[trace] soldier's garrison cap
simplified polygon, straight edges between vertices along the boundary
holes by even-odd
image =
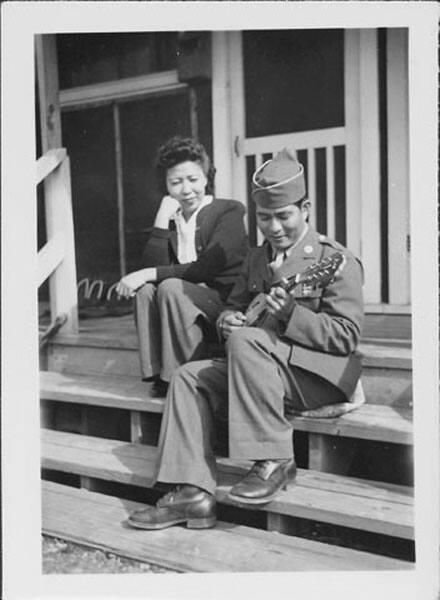
[[[253,176],[252,183],[252,197],[256,204],[262,208],[277,209],[293,203],[297,203],[305,197],[306,193],[305,187],[304,168],[297,160],[295,154],[290,150],[285,148],[273,158],[267,161],[256,170]]]

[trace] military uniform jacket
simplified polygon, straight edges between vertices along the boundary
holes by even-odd
[[[143,253],[143,267],[157,267],[157,282],[172,277],[180,278],[195,283],[205,283],[210,287],[217,289],[224,300],[229,295],[239,274],[248,249],[247,237],[244,226],[243,219],[245,210],[242,204],[235,200],[221,199],[214,199],[211,203],[203,207],[197,215],[196,222],[195,242],[197,257],[196,261],[179,265],[177,257],[177,235],[174,221],[170,221],[170,229],[153,228]]]
[[[227,308],[244,312],[253,298],[260,292],[269,292],[271,286],[283,277],[303,272],[306,268],[337,251],[342,251],[346,259],[344,269],[324,288],[315,288],[299,285],[292,290],[296,302],[290,316],[286,322],[277,322],[276,330],[281,338],[291,344],[289,363],[318,375],[338,387],[348,399],[352,394],[360,376],[361,368],[360,356],[356,351],[360,339],[363,322],[363,303],[362,292],[363,276],[361,264],[347,249],[337,242],[317,233],[310,227],[305,237],[279,268],[273,271],[269,265],[271,258],[271,249],[267,241],[260,247],[251,249],[244,264],[241,275],[227,300]]]

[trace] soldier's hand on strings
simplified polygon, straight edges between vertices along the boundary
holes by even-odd
[[[268,312],[280,320],[287,321],[291,315],[295,304],[295,300],[293,296],[283,288],[277,286],[272,288],[270,292],[266,297],[267,308]]]
[[[146,268],[123,276],[116,287],[116,292],[120,297],[127,298],[133,297],[138,289],[148,282],[156,280],[156,268]]]
[[[246,317],[242,312],[238,311],[227,310],[227,311],[222,312],[217,321],[217,326],[219,331],[226,340],[232,332],[236,329],[244,326],[246,321]]]

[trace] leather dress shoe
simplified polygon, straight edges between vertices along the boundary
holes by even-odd
[[[168,493],[157,502],[156,506],[137,511],[131,514],[128,519],[128,524],[136,528],[152,530],[162,529],[185,522],[188,528],[197,529],[213,528],[216,524],[216,501],[214,496],[203,490],[194,486],[184,485]]]
[[[284,460],[263,460],[255,462],[253,466],[243,479],[232,487],[228,495],[232,499],[239,502],[249,504],[259,504],[266,503],[274,499],[281,489],[287,489],[288,484],[294,480],[296,476],[296,467],[294,459],[288,459]]]

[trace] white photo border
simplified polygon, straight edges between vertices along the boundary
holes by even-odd
[[[17,598],[227,598],[242,597],[263,598],[342,598],[350,596],[362,598],[434,598],[438,595],[439,499],[438,331],[437,118],[437,41],[439,14],[437,3],[425,2],[28,2],[3,2],[2,7],[2,357],[3,406],[2,419],[2,474],[4,598]],[[412,241],[413,381],[415,416],[416,562],[414,571],[384,572],[237,574],[121,575],[41,575],[41,530],[38,347],[38,316],[36,296],[36,213],[35,190],[34,35],[40,33],[153,31],[158,30],[229,30],[234,29],[335,28],[407,27],[409,31],[409,82],[411,237]]]

